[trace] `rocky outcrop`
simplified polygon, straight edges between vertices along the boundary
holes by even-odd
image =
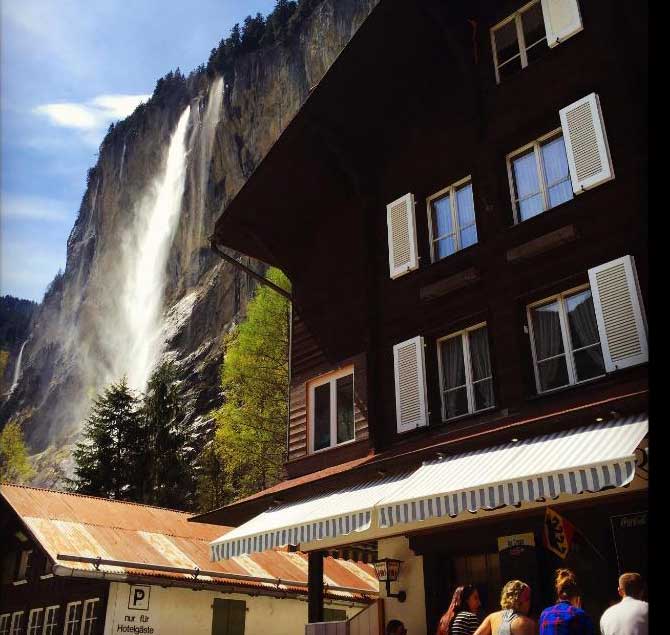
[[[0,425],[12,418],[20,420],[38,472],[36,483],[54,486],[71,470],[69,448],[76,441],[94,396],[108,383],[119,379],[124,370],[117,353],[123,333],[119,293],[128,272],[122,265],[132,243],[143,201],[165,161],[169,140],[185,107],[190,104],[186,182],[179,222],[166,264],[162,355],[178,362],[189,418],[197,432],[194,445],[202,444],[212,430],[206,414],[221,401],[218,373],[222,358],[222,338],[242,315],[254,283],[236,269],[218,259],[209,249],[208,236],[212,233],[215,220],[254,169],[320,78],[378,0],[323,0],[288,43],[275,45],[240,57],[224,87],[220,114],[208,133],[205,118],[209,100],[222,98],[210,90],[217,79],[195,72],[174,91],[167,87],[109,134],[101,146],[98,162],[89,172],[88,185],[67,245],[67,265],[63,276],[46,295],[34,317],[23,356],[21,380],[0,409]]]

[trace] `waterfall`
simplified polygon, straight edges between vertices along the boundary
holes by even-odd
[[[163,304],[167,260],[179,219],[185,186],[187,149],[186,140],[190,111],[190,106],[184,110],[170,141],[165,168],[140,206],[137,215],[137,225],[134,229],[130,249],[127,245],[124,259],[125,275],[125,284],[121,292],[120,303],[125,324],[125,333],[119,333],[118,341],[124,344],[117,352],[118,366],[127,374],[129,385],[140,390],[144,390],[162,345],[161,339]]]
[[[21,371],[22,357],[25,345],[26,345],[28,340],[26,339],[21,346],[19,354],[16,363],[14,371],[13,380],[8,396],[11,395],[17,386],[21,375]]]
[[[120,186],[121,182],[122,184],[124,167],[126,155],[126,141],[124,138],[124,142],[121,156],[119,174],[118,180]]]

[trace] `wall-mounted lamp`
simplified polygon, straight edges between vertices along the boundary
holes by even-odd
[[[406,592],[402,590],[395,594],[390,592],[391,582],[395,582],[398,580],[400,565],[402,561],[389,558],[384,558],[373,562],[373,564],[378,580],[386,583],[386,593],[387,597],[397,598],[399,602],[404,602],[406,599]]]

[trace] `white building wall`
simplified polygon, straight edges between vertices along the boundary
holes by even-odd
[[[104,635],[210,635],[212,626],[212,608],[214,598],[246,601],[246,612],[245,635],[299,635],[303,633],[308,616],[307,601],[263,596],[254,597],[239,593],[223,593],[207,590],[197,590],[174,587],[163,587],[155,585],[133,585],[125,583],[111,582],[105,622]],[[326,602],[325,606],[336,609],[345,609],[349,618],[361,610],[361,606],[348,606]],[[133,596],[138,590],[144,593],[144,598],[136,603],[138,608],[129,608],[133,603]]]
[[[399,580],[391,584],[391,592],[396,594],[400,590],[404,590],[407,595],[405,602],[400,602],[395,598],[386,598],[386,583],[380,583],[380,597],[384,597],[386,622],[395,619],[401,620],[410,635],[422,635],[426,633],[426,618],[424,576],[423,569],[423,556],[416,556],[409,546],[409,540],[404,536],[378,540],[378,558],[391,558],[401,560]]]

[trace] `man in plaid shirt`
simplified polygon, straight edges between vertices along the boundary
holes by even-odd
[[[556,573],[556,581],[555,586],[558,598],[558,602],[542,612],[539,622],[540,630],[540,635],[596,635],[592,620],[581,607],[581,599],[574,573],[567,569],[559,569]]]

